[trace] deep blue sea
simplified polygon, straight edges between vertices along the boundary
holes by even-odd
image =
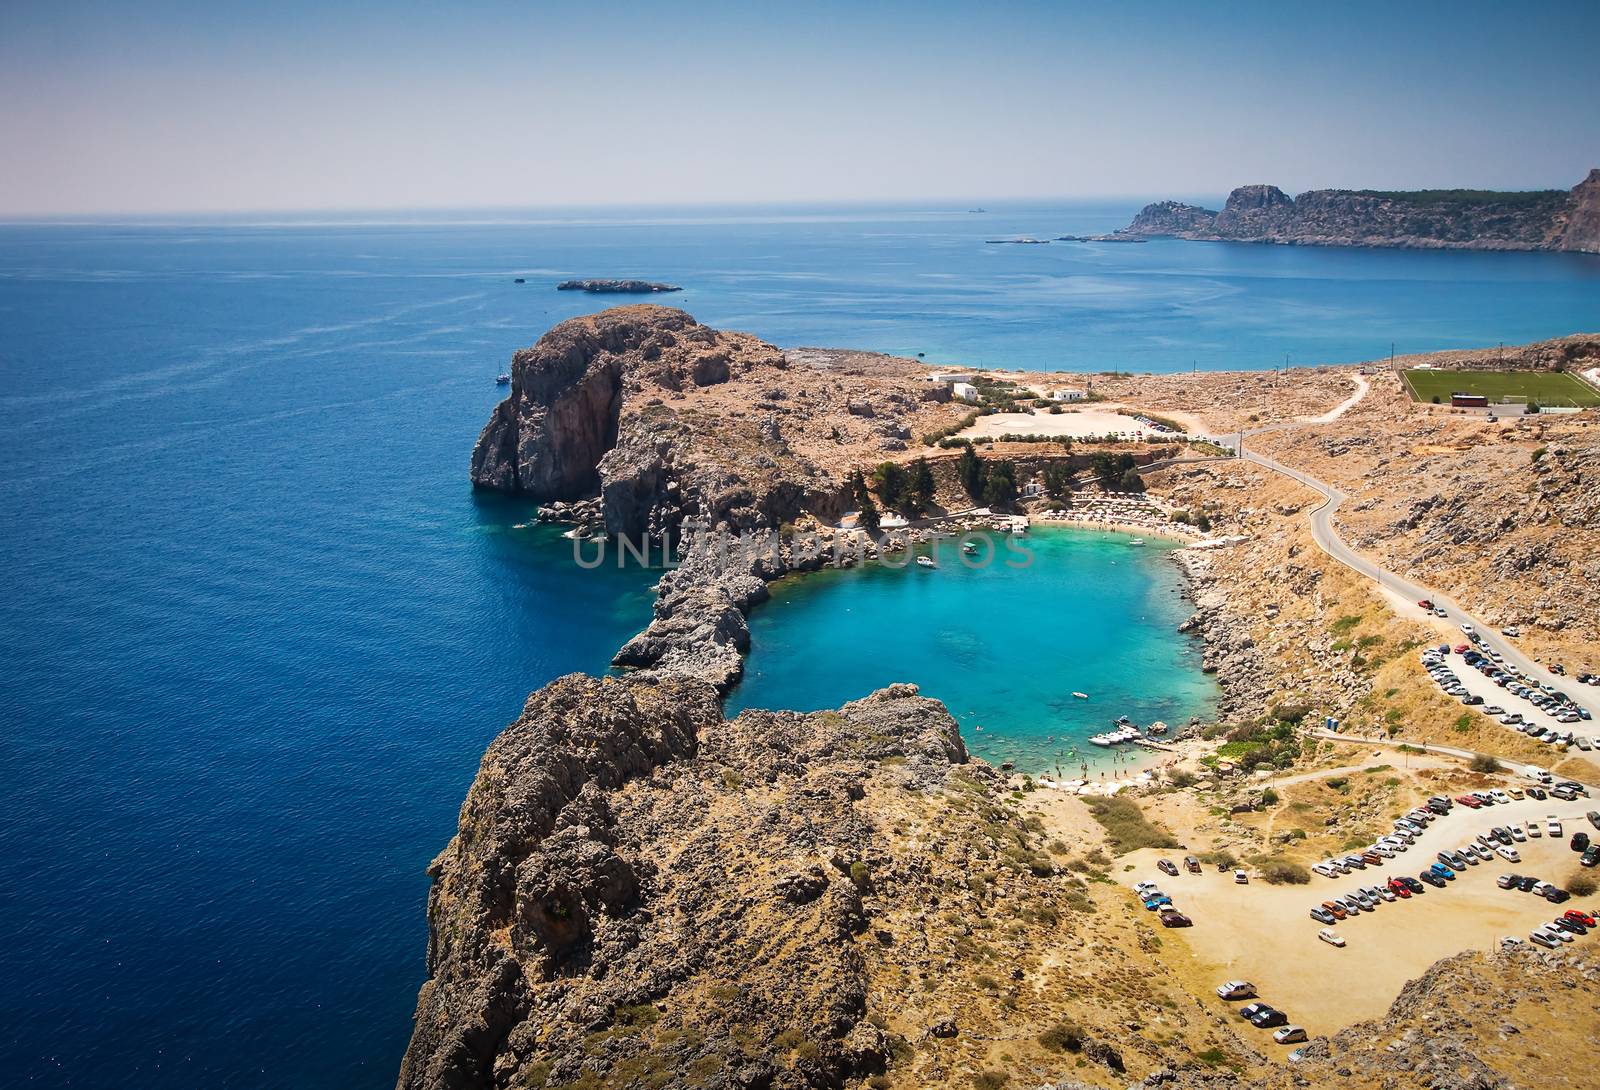
[[[559,537],[528,525],[530,505],[472,495],[465,478],[469,447],[501,391],[491,381],[513,352],[558,320],[611,301],[551,290],[564,276],[647,276],[685,285],[669,301],[716,325],[747,329],[776,342],[923,352],[932,363],[1165,370],[1332,361],[1600,329],[1600,259],[1549,255],[1417,253],[1192,244],[985,246],[985,238],[1103,231],[1127,222],[1133,204],[931,210],[848,209],[558,213],[444,221],[32,225],[0,227],[0,755],[0,1068],[9,1086],[358,1088],[391,1086],[424,970],[426,863],[445,844],[483,748],[534,687],[567,670],[597,671],[650,613],[647,572],[576,572]],[[926,674],[972,666],[1006,669],[1005,639],[1033,649],[1050,636],[986,619],[969,647],[954,633],[927,653]],[[805,647],[774,611],[756,630]],[[781,682],[759,646],[752,668]]]

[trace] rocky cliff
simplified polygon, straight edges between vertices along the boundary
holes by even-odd
[[[573,675],[530,696],[522,715],[491,745],[461,812],[459,832],[431,867],[429,970],[399,1081],[401,1088],[585,1086],[836,1086],[884,1068],[889,1042],[869,1019],[866,958],[874,864],[886,855],[885,833],[863,801],[870,790],[917,795],[939,786],[967,758],[956,725],[941,705],[899,685],[830,713],[749,712],[725,722],[712,687],[685,680],[597,679]]]
[[[612,534],[674,538],[686,518],[729,531],[774,527],[808,513],[832,521],[842,512],[844,471],[888,450],[903,449],[913,430],[944,426],[960,412],[948,403],[948,389],[927,383],[916,363],[861,353],[796,352],[797,359],[749,335],[710,329],[678,309],[632,304],[563,322],[512,358],[510,395],[495,408],[471,455],[473,485],[550,502],[584,500],[599,527]]]
[[[1249,185],[1234,190],[1221,211],[1168,201],[1147,205],[1120,234],[1128,237],[1173,236],[1192,239],[1328,245],[1501,250],[1552,250],[1600,253],[1600,169],[1569,191],[1500,192],[1461,190],[1437,190],[1406,192],[1314,190],[1292,198],[1273,185]]]

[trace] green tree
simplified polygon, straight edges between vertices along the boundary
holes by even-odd
[[[1070,500],[1072,475],[1070,468],[1066,463],[1055,462],[1045,466],[1043,483],[1046,494],[1053,500]]]
[[[1139,473],[1134,469],[1128,469],[1121,477],[1118,487],[1120,491],[1140,493],[1144,492],[1146,487]]]
[[[936,491],[936,482],[930,465],[925,457],[919,457],[912,464],[910,490],[920,514],[926,513],[933,505]]]
[[[1121,475],[1117,467],[1116,461],[1110,454],[1101,452],[1094,455],[1091,461],[1091,473],[1104,487],[1111,488]]]
[[[847,480],[847,487],[853,501],[858,508],[864,508],[871,503],[871,495],[861,470],[857,469],[852,471]]]
[[[871,534],[876,534],[880,528],[880,513],[869,493],[860,505],[858,520],[858,526]]]
[[[1015,466],[1008,460],[1001,460],[989,465],[984,488],[984,502],[992,507],[1003,507],[1013,502],[1017,494],[1015,479]]]
[[[878,495],[887,509],[904,509],[909,481],[906,471],[896,463],[887,461],[878,465],[874,471],[873,480]]]
[[[972,447],[967,445],[958,459],[958,474],[964,489],[975,500],[980,499],[984,493],[985,471],[983,460],[978,457]]]

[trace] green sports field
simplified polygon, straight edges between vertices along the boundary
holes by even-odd
[[[1600,406],[1600,392],[1574,375],[1556,372],[1477,372],[1421,369],[1402,372],[1416,400],[1430,402],[1436,397],[1447,405],[1452,393],[1484,394],[1493,402],[1509,397],[1524,397],[1531,403],[1554,406]]]

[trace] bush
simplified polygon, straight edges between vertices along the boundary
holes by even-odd
[[[1570,894],[1579,897],[1588,897],[1594,895],[1600,885],[1591,873],[1584,871],[1578,871],[1571,875],[1565,883],[1565,887]]]
[[[1502,771],[1503,766],[1493,757],[1486,754],[1478,754],[1471,761],[1469,767],[1473,772],[1484,773],[1490,773]]]
[[[1106,830],[1114,852],[1121,854],[1143,847],[1175,848],[1180,846],[1168,831],[1149,822],[1136,802],[1119,796],[1087,800],[1092,814]]]
[[[1306,867],[1285,859],[1271,859],[1260,866],[1262,878],[1270,884],[1306,885],[1310,883],[1310,873]]]
[[[1279,796],[1275,790],[1269,787],[1263,791],[1261,798],[1263,805],[1268,806],[1272,806],[1277,804],[1279,800]]]
[[[1062,1021],[1054,1024],[1043,1031],[1038,1039],[1043,1046],[1052,1050],[1076,1053],[1081,1050],[1084,1040],[1082,1028],[1070,1021]]]
[[[1273,718],[1281,722],[1297,725],[1304,720],[1311,710],[1308,705],[1302,703],[1298,704],[1278,704],[1273,706],[1272,711]]]
[[[994,1070],[987,1070],[973,1075],[973,1086],[978,1090],[1000,1090],[1009,1082],[1009,1076],[1006,1072]]]

